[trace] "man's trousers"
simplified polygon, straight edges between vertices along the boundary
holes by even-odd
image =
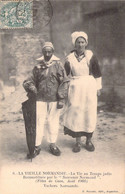
[[[45,102],[37,101],[36,106],[36,141],[35,145],[37,146],[41,145],[41,141],[42,141],[44,134],[46,137],[48,142],[51,143],[55,143],[57,139],[59,127],[59,121],[60,113],[60,109],[57,109],[57,102]]]

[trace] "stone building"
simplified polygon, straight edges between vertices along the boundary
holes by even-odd
[[[65,54],[69,53],[72,48],[70,34],[74,31],[78,31],[82,30],[86,32],[89,36],[89,40],[88,49],[92,49],[97,56],[99,60],[102,71],[103,77],[103,96],[108,99],[109,95],[112,100],[116,100],[114,98],[125,100],[125,57],[124,53],[125,49],[125,27],[124,23],[125,13],[125,2],[121,1],[76,1],[71,3],[71,1],[66,2],[66,1],[61,2],[54,1],[53,6],[54,14],[51,27],[52,39],[60,57],[62,57],[62,59]]]
[[[92,49],[97,56],[99,60],[102,71],[103,77],[103,92],[102,99],[106,99],[108,101],[110,96],[110,100],[118,99],[115,101],[124,100],[125,98],[125,57],[124,53],[125,47],[125,27],[124,23],[125,13],[125,1],[96,1],[68,0],[66,1],[62,0],[58,0],[44,1],[34,0],[33,14],[34,18],[33,24],[33,29],[26,29],[0,30],[0,59],[0,69],[1,67],[0,77],[4,82],[6,84],[13,84],[17,85],[21,83],[26,74],[32,69],[35,64],[35,59],[41,55],[41,44],[45,41],[49,40],[53,42],[55,47],[55,52],[61,59],[64,63],[65,56],[69,53],[72,48],[71,39],[70,34],[74,31],[79,31],[83,30],[88,34],[89,40],[88,49]]]

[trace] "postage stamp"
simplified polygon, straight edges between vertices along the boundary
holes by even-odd
[[[13,1],[0,1],[0,29],[5,29],[22,28],[32,28],[33,26],[33,0],[19,0],[15,1],[11,0]]]

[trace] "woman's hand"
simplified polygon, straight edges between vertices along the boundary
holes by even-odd
[[[101,94],[101,90],[97,90],[97,96],[100,96]]]

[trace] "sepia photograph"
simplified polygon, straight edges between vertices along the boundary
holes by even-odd
[[[125,1],[117,0],[7,0],[0,0],[0,194],[7,194],[74,194],[125,194],[125,20]]]

